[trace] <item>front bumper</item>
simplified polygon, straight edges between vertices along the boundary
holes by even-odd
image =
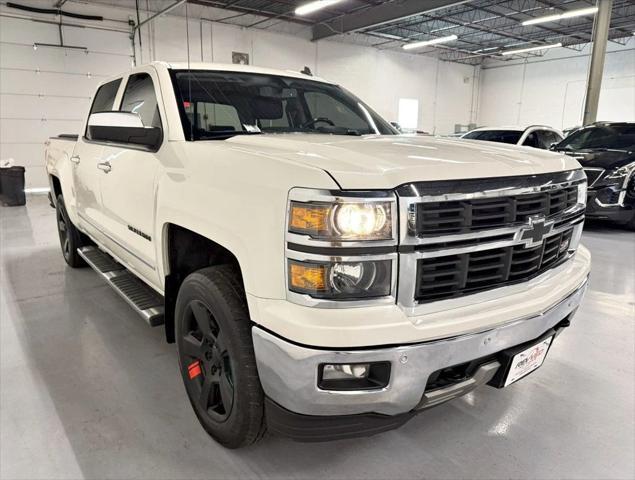
[[[519,319],[486,331],[417,344],[366,350],[330,350],[307,347],[288,342],[258,327],[253,327],[252,333],[259,375],[265,393],[275,404],[293,413],[314,416],[336,416],[374,413],[392,416],[406,414],[422,407],[440,403],[439,396],[431,401],[426,385],[431,374],[438,370],[483,358],[536,339],[565,320],[570,319],[582,300],[587,284],[585,279],[576,289],[565,298],[541,314]],[[318,365],[328,363],[362,363],[388,361],[391,365],[391,374],[388,386],[379,390],[345,391],[326,391],[318,388]],[[495,374],[495,370],[481,373],[489,376],[485,381],[477,382],[446,392],[440,400],[444,401],[465,394],[469,389],[487,381]]]
[[[628,223],[635,215],[635,208],[632,204],[633,202],[631,198],[627,197],[620,203],[616,203],[618,202],[620,190],[614,187],[605,187],[607,188],[589,190],[587,197],[587,206],[585,214],[588,219],[609,220],[618,223]]]

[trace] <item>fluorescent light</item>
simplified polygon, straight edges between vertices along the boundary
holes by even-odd
[[[549,22],[557,21],[563,19],[594,14],[598,11],[598,7],[590,7],[587,8],[572,10],[557,14],[541,17],[535,18],[528,20],[522,22],[522,25],[530,25]]]
[[[562,47],[561,42],[556,44],[543,45],[539,46],[526,48],[523,49],[509,50],[501,52],[502,55],[510,55],[523,53],[553,48]]]
[[[295,15],[306,15],[330,6],[340,2],[343,0],[315,0],[315,1],[304,4],[295,9]]]
[[[430,40],[423,41],[411,43],[408,43],[402,46],[403,49],[408,50],[415,49],[427,46],[453,41],[458,39],[457,35],[449,35],[451,36],[442,37]]]
[[[372,35],[381,37],[389,39],[398,40],[405,40],[404,37],[403,37],[396,35],[380,32],[372,32]]]
[[[489,48],[484,48],[473,51],[472,53],[478,53],[495,50],[499,49],[501,47],[487,47]]]

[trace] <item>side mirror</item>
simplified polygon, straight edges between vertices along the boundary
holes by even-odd
[[[100,112],[91,114],[88,121],[88,135],[89,140],[108,142],[118,144],[142,146],[152,150],[157,150],[161,143],[163,134],[161,128],[157,127],[148,127],[144,126],[142,121],[138,114],[130,112],[111,111],[113,112]]]
[[[555,151],[558,144],[559,143],[553,143],[549,146],[549,150],[551,151]]]

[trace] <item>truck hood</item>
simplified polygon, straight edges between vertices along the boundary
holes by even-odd
[[[580,168],[576,160],[566,155],[537,149],[489,142],[419,136],[369,136],[357,137],[314,134],[288,133],[235,136],[225,141],[227,147],[256,155],[272,156],[322,169],[329,173],[343,189],[390,189],[409,182],[439,180],[450,180],[514,176],[547,173]]]

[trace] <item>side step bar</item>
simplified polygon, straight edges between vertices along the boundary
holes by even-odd
[[[108,254],[93,246],[78,248],[78,253],[86,262],[95,271],[141,315],[150,326],[154,327],[164,324],[164,300],[162,296],[130,272],[122,265],[117,262]]]

